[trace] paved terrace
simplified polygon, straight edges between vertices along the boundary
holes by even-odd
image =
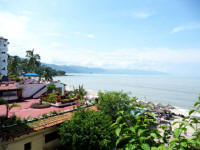
[[[31,108],[30,106],[34,103],[38,103],[39,101],[39,99],[29,99],[31,100],[27,100],[20,102],[16,102],[21,105],[21,108],[17,107],[11,109],[8,116],[10,117],[11,116],[15,114],[15,115],[20,117],[21,118],[28,118],[26,117],[31,116],[31,118],[37,117],[43,115],[41,114],[46,114],[52,112],[50,111],[54,111],[54,110],[58,112],[61,111],[67,110],[73,108],[73,106],[68,106],[60,108],[50,106],[49,108],[45,108],[39,109]],[[0,116],[5,115],[6,113],[6,106],[4,105],[0,105]]]

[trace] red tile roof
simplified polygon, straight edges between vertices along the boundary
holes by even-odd
[[[2,137],[4,141],[12,140],[17,137],[19,137],[23,135],[28,134],[32,132],[35,132],[42,129],[54,126],[60,124],[66,120],[70,120],[73,113],[74,112],[68,112],[63,114],[54,116],[39,120],[27,123],[28,124],[17,125],[9,128],[3,129],[0,132],[0,137]],[[96,106],[91,106],[85,109],[90,109],[96,111],[98,110]]]

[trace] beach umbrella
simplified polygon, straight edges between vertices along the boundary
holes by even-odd
[[[25,73],[24,76],[37,76],[35,77],[40,76],[36,73]]]
[[[154,105],[154,103],[150,102],[146,103],[149,104]]]
[[[158,105],[157,103],[157,107],[164,108],[164,105],[163,105],[159,103]]]
[[[165,107],[168,107],[170,109],[174,109],[176,108],[169,104]]]

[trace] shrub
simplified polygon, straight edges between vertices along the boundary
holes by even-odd
[[[79,97],[77,98],[82,100],[83,98],[87,93],[88,92],[84,89],[83,85],[78,85],[80,86],[76,89],[74,89],[73,93],[73,97]]]
[[[52,93],[53,91],[53,90],[57,89],[56,88],[55,84],[48,84],[47,87],[47,91],[48,93]]]
[[[40,103],[35,103],[31,105],[31,108],[42,109],[42,108],[46,108],[50,107],[50,104],[46,103],[38,104]]]
[[[199,99],[194,105],[194,109],[189,112],[189,115],[184,117],[179,123],[176,121],[172,124],[174,125],[178,123],[178,127],[174,128],[172,133],[170,130],[170,127],[167,125],[163,125],[159,127],[161,129],[156,128],[156,121],[154,117],[151,112],[148,112],[144,114],[139,115],[135,115],[133,119],[131,119],[131,123],[126,121],[127,116],[129,119],[130,114],[125,114],[122,112],[120,112],[120,116],[116,119],[116,122],[112,125],[116,128],[115,130],[118,137],[118,141],[117,139],[116,144],[121,150],[131,149],[130,150],[144,149],[145,150],[196,150],[200,149],[200,120],[192,116],[191,115],[191,114],[196,113],[200,114],[200,96]],[[193,130],[193,132],[192,137],[186,136],[182,133],[185,132],[187,135],[188,128],[194,129]],[[154,127],[153,129],[151,128]]]
[[[56,103],[57,95],[54,93],[50,93],[48,98],[49,102],[54,103]]]
[[[70,121],[67,121],[62,124],[59,130],[59,132],[61,139],[61,143],[67,150],[68,146],[74,150],[89,150],[112,149],[114,146],[115,136],[113,130],[110,126],[112,123],[112,121],[110,117],[101,112],[97,112],[90,110],[85,110],[81,109],[74,113]]]
[[[130,101],[131,100],[128,94],[121,91],[111,91],[101,92],[101,90],[98,94],[98,105],[97,105],[100,109],[101,110],[106,114],[107,114],[111,116],[113,120],[117,120],[116,119],[118,115],[117,115],[119,111],[127,111],[129,107]]]

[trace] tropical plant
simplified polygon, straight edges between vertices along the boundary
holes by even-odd
[[[79,87],[78,88],[74,88],[73,92],[71,94],[73,95],[71,96],[78,97],[78,99],[83,100],[84,96],[88,93],[87,92],[84,88],[83,85],[79,85]]]
[[[97,105],[100,109],[102,111],[106,114],[110,115],[114,121],[115,121],[118,116],[118,112],[121,111],[128,111],[130,105],[131,99],[128,94],[130,93],[125,93],[122,91],[112,91],[100,92],[102,91],[98,92],[98,103]]]
[[[52,81],[53,79],[52,69],[49,67],[45,67],[42,73],[42,77],[44,77],[46,81]]]
[[[34,54],[34,50],[35,49],[26,51],[27,64],[27,68],[29,72],[36,72],[37,69],[40,65],[40,56],[38,54]]]
[[[8,56],[8,74],[11,75],[17,75],[15,76],[19,75],[19,68],[21,60],[20,59],[18,56],[12,56],[14,57]]]
[[[67,121],[64,122],[59,129],[59,133],[61,138],[61,143],[66,149],[81,150],[95,150],[113,149],[114,145],[115,138],[114,131],[111,127],[112,121],[110,117],[102,112],[100,112],[89,110],[88,110],[81,109],[76,112],[72,116],[71,120]]]
[[[172,133],[168,125],[162,125],[158,128],[156,125],[157,122],[154,116],[151,112],[146,112],[143,114],[139,114],[138,115],[139,111],[134,113],[133,118],[128,120],[127,118],[130,118],[130,114],[124,113],[123,111],[118,113],[121,115],[116,119],[116,122],[111,126],[115,127],[116,134],[118,137],[116,144],[117,147],[122,150],[135,150],[139,149],[150,150],[186,150],[190,149],[191,150],[195,150],[200,149],[200,121],[196,117],[190,116],[194,113],[200,113],[200,96],[199,100],[194,104],[195,108],[189,112],[189,115],[183,118],[180,122],[176,121],[172,124],[174,125],[178,123],[178,127],[174,127]],[[192,136],[185,136],[189,127],[194,130]],[[144,107],[142,106],[136,106],[139,107]]]
[[[29,58],[24,59],[17,56],[8,56],[8,76],[13,75],[17,76],[20,75],[25,72],[32,72],[33,69],[30,69],[30,65],[33,63],[28,63],[33,60],[28,57],[32,57],[32,55],[36,56],[34,55],[36,54],[30,54],[30,56],[26,56]],[[39,77],[44,77],[48,80],[52,80],[52,77],[55,76],[65,75],[65,71],[57,70],[50,68],[52,67],[48,67],[45,65],[40,65],[39,60],[38,58],[37,60],[36,67],[34,72],[39,73],[37,74],[42,75]],[[39,55],[36,57],[39,58]],[[30,53],[32,53],[31,51]],[[32,66],[31,68],[33,68]]]
[[[55,84],[48,84],[47,87],[47,91],[48,93],[52,93],[53,91],[53,90],[57,89],[56,88]]]
[[[55,92],[54,93],[50,93],[48,97],[50,102],[52,103],[56,103],[57,96]]]
[[[9,111],[13,108],[16,107],[20,107],[22,106],[16,103],[14,103],[10,105],[7,103],[9,102],[3,99],[0,99],[0,104],[2,104],[6,105],[6,118],[8,118]]]

